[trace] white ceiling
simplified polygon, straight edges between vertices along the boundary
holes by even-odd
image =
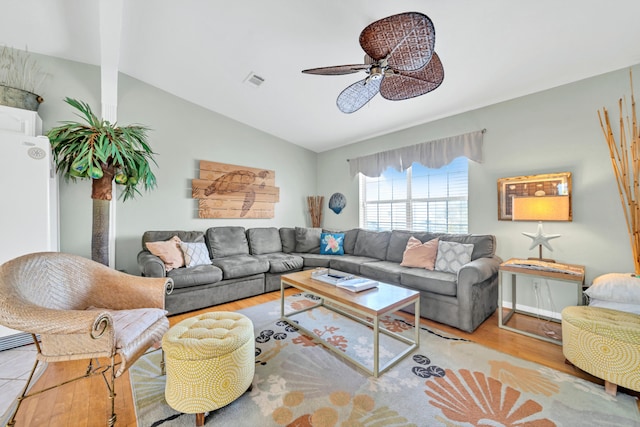
[[[333,0],[209,0],[0,0],[0,44],[90,64],[101,65],[101,46],[119,50],[119,71],[201,106],[311,150],[320,152],[361,140],[640,63],[640,1],[636,0]],[[302,75],[301,69],[362,62],[364,53],[357,42],[361,30],[374,20],[405,11],[419,11],[431,17],[436,29],[436,51],[442,60],[445,72],[444,84],[431,93],[406,101],[387,101],[379,95],[359,111],[348,115],[340,112],[334,101],[344,87],[364,77],[364,73],[341,76]],[[106,9],[122,7],[122,29],[120,36],[100,41],[100,1]],[[243,82],[252,71],[266,80],[259,88]],[[120,14],[106,18],[103,11],[102,22],[118,21]]]

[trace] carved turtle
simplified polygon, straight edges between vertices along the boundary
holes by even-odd
[[[268,175],[268,171],[261,171],[257,174],[247,170],[237,170],[226,173],[215,180],[205,189],[204,194],[208,196],[215,193],[220,194],[239,192],[245,192],[245,198],[241,210],[240,216],[244,217],[248,212],[252,206],[255,200],[255,192],[251,186],[256,182],[257,178],[264,180]],[[264,188],[266,184],[262,182],[259,188]]]

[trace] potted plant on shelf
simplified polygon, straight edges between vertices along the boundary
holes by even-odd
[[[118,126],[105,120],[98,119],[88,104],[68,97],[64,101],[77,110],[82,122],[66,121],[61,126],[51,129],[47,134],[50,140],[56,169],[67,180],[92,179],[93,219],[92,230],[91,259],[105,265],[109,264],[109,208],[112,197],[112,180],[124,187],[121,196],[124,201],[141,194],[137,187],[142,186],[146,191],[156,187],[156,179],[150,167],[150,162],[156,164],[153,158],[154,153],[147,142],[148,127],[140,125]]]
[[[43,102],[43,98],[35,93],[43,81],[45,76],[36,62],[27,51],[15,49],[6,46],[0,47],[0,105],[5,105],[11,107],[37,111],[39,106]]]

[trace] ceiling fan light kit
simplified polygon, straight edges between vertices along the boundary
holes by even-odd
[[[339,94],[336,104],[343,113],[353,113],[369,102],[377,93],[389,100],[403,100],[426,94],[439,87],[444,78],[444,70],[439,57],[434,51],[435,39],[435,29],[430,18],[420,12],[406,12],[378,20],[365,27],[359,37],[360,45],[366,54],[364,64],[340,65],[303,70],[302,73],[324,75],[342,75],[365,71],[369,76],[350,85]]]

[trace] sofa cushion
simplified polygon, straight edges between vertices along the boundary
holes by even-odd
[[[179,268],[185,265],[185,261],[183,253],[180,248],[181,240],[176,236],[173,237],[165,241],[152,241],[146,242],[146,249],[154,255],[161,259],[164,264],[166,272],[173,270],[171,269]]]
[[[167,273],[167,276],[173,279],[175,289],[184,288],[208,284],[216,283],[222,280],[223,274],[221,269],[210,264],[208,265],[200,265],[195,267],[174,269]]]
[[[319,253],[320,245],[320,236],[322,232],[321,228],[297,227],[295,228],[296,240],[296,247],[295,252],[310,253]]]
[[[295,228],[291,227],[281,227],[279,231],[282,247],[282,252],[287,253],[295,252],[296,248],[296,237]]]
[[[212,259],[212,264],[213,264],[221,269],[223,273],[223,280],[242,277],[269,271],[270,266],[268,261],[263,259],[258,259],[257,257],[249,255],[235,255],[221,258],[216,258]]]
[[[387,261],[379,261],[375,262],[364,263],[360,267],[360,273],[361,275],[381,282],[393,284],[400,284],[400,280],[401,272],[406,269],[395,262]]]
[[[211,263],[208,250],[204,242],[180,242],[180,247],[184,255],[184,263],[186,267],[192,267],[200,265],[210,265]]]
[[[435,269],[442,272],[457,273],[466,264],[471,261],[471,256],[474,246],[471,244],[466,244],[448,241],[439,241],[437,255],[435,263]]]
[[[360,229],[357,228],[344,231],[345,236],[344,247],[345,254],[353,254],[354,252],[358,234]]]
[[[403,259],[400,265],[407,267],[424,268],[428,270],[434,270],[438,251],[439,241],[438,237],[423,243],[418,239],[414,237],[410,237],[403,255]]]
[[[346,254],[342,256],[331,256],[329,264],[329,268],[347,273],[359,275],[360,273],[360,266],[365,263],[381,261],[375,258],[351,255]]]
[[[239,226],[224,226],[222,227],[215,227],[209,228],[206,232],[206,238],[208,242],[211,258],[220,258],[237,255],[249,255],[249,247],[244,228]]]
[[[420,291],[426,291],[438,294],[455,297],[457,294],[457,285],[456,274],[438,271],[432,271],[424,269],[407,268],[400,272],[400,284],[414,289]]]
[[[339,258],[343,256],[337,255],[326,255],[306,253],[297,253],[297,255],[303,258],[303,263],[305,268],[315,268],[320,267],[329,268],[331,259],[334,258]]]
[[[342,233],[328,233],[322,232],[320,240],[320,254],[325,255],[344,255],[344,239],[345,235]]]
[[[268,228],[252,228],[247,230],[247,235],[250,253],[254,255],[282,252],[282,245],[279,230],[273,226]]]
[[[269,268],[268,272],[271,273],[276,274],[299,270],[303,268],[303,258],[299,256],[291,254],[287,254],[280,252],[276,253],[253,255],[260,260],[266,260],[269,264]]]
[[[354,251],[354,255],[372,258],[379,260],[383,260],[386,258],[387,248],[391,234],[391,232],[387,231],[380,232],[365,230],[359,230]]]
[[[480,258],[495,256],[496,246],[496,239],[494,235],[463,234],[439,234],[440,241],[449,241],[467,244],[473,244],[474,246],[471,256],[471,261]]]

